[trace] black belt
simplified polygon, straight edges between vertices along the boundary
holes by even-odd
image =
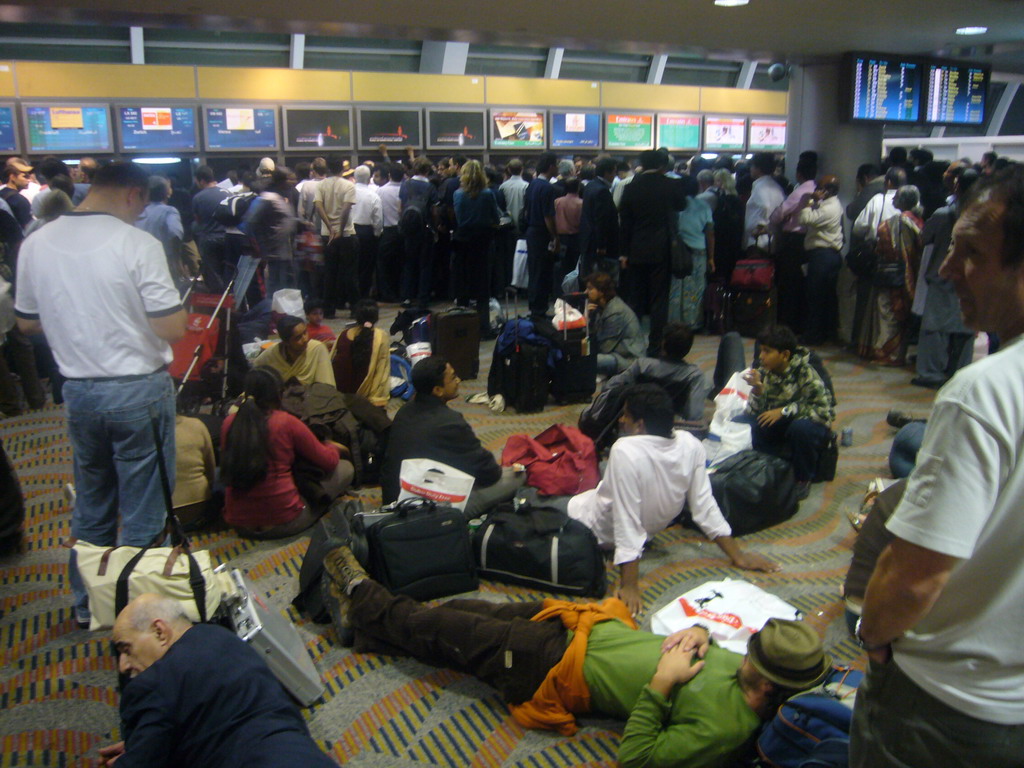
[[[120,376],[104,377],[87,377],[83,378],[71,377],[64,377],[69,381],[98,382],[111,382],[120,381],[127,382],[139,380],[152,376],[156,374],[168,371],[169,366],[165,364],[150,373]]]

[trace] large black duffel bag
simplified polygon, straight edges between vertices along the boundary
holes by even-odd
[[[508,504],[499,506],[473,534],[473,545],[480,575],[497,581],[578,596],[602,597],[606,590],[606,569],[603,556],[593,532],[582,523],[572,519],[564,512],[555,508],[524,504],[517,510]]]
[[[374,513],[357,513],[351,523],[353,552],[373,578],[393,592],[424,600],[476,590],[478,581],[466,517],[458,509],[423,498],[410,498]]]
[[[798,501],[792,465],[786,460],[754,450],[747,450],[738,453],[722,462],[710,476],[712,493],[735,536],[763,529],[787,520],[797,511]]]

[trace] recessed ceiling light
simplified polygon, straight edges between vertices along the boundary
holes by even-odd
[[[714,0],[714,4],[717,6],[728,7],[733,7],[747,5],[749,2],[749,0]]]
[[[959,28],[955,31],[957,35],[980,35],[988,32],[988,28],[983,26],[968,26]]]

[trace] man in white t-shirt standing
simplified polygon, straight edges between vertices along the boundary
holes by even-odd
[[[28,334],[45,330],[60,372],[67,378],[63,391],[67,409],[69,434],[74,453],[74,473],[77,497],[72,516],[72,536],[97,545],[148,545],[158,537],[164,525],[166,512],[151,421],[156,418],[167,470],[173,486],[175,466],[175,393],[167,368],[172,359],[171,343],[185,336],[186,316],[172,281],[161,244],[153,236],[133,226],[148,200],[146,171],[130,162],[117,162],[97,170],[89,194],[76,210],[49,224],[23,243],[18,263],[16,312],[19,329]],[[78,623],[89,622],[88,600],[71,555],[70,574]]]
[[[896,537],[881,555],[868,587],[856,635],[872,661],[858,692],[851,741],[851,766],[879,768],[942,764],[946,768],[1020,766],[1024,750],[1024,590],[1024,402],[1024,227],[1020,214],[1024,201],[1024,165],[975,185],[953,230],[953,244],[939,274],[953,283],[967,327],[997,333],[1004,347],[997,353],[959,371],[938,393],[916,463],[901,502],[886,525]]]
[[[639,562],[646,539],[668,527],[682,512],[687,504],[694,523],[741,569],[777,572],[779,566],[759,554],[743,551],[731,536],[731,529],[714,499],[705,467],[706,455],[701,442],[686,432],[673,432],[674,409],[670,396],[656,384],[640,384],[629,387],[620,423],[620,437],[613,445],[604,475],[597,488],[574,496],[568,501],[567,514],[589,526],[601,546],[614,546],[613,563],[620,568],[620,585],[616,594],[636,616],[641,612],[642,602],[639,586]]]
[[[317,186],[314,197],[315,209],[321,220],[321,234],[324,240],[324,317],[330,319],[335,317],[336,309],[348,305],[351,310],[359,298],[357,283],[358,243],[351,211],[356,201],[356,185],[341,175],[345,169],[343,158],[333,155],[327,162],[332,175],[322,180]]]

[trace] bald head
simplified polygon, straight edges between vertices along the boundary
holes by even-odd
[[[164,656],[169,648],[192,626],[181,605],[177,600],[152,593],[145,593],[132,600],[118,616],[113,628],[112,639],[119,656],[119,668],[122,673],[139,674]]]

